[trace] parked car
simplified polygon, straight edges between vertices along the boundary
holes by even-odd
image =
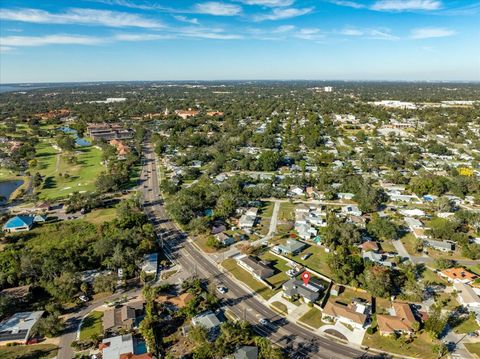
[[[268,323],[270,323],[268,319],[264,318],[261,318],[259,321],[260,324],[266,326],[270,324]]]
[[[88,302],[90,299],[89,297],[85,295],[82,295],[79,297],[80,301],[84,302]]]
[[[220,294],[224,294],[228,292],[228,288],[223,286],[217,286],[217,290]]]

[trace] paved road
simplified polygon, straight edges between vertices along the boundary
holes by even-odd
[[[269,338],[273,342],[289,350],[289,358],[320,358],[324,359],[371,358],[377,357],[359,349],[353,348],[324,337],[317,336],[308,330],[289,322],[271,310],[260,302],[251,291],[236,282],[219,267],[195,247],[167,216],[159,193],[158,176],[155,156],[150,146],[146,146],[144,168],[147,176],[140,188],[143,189],[145,201],[145,209],[153,223],[163,245],[165,253],[182,266],[183,270],[189,270],[192,274],[222,283],[228,287],[229,291],[224,299],[225,305],[236,315],[249,321],[258,333]],[[270,318],[271,325],[266,327],[258,324],[261,318]]]

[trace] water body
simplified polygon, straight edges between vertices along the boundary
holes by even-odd
[[[0,203],[5,203],[9,199],[13,192],[21,186],[24,182],[23,180],[12,180],[8,181],[0,182]]]
[[[83,138],[79,137],[77,131],[69,127],[64,127],[60,128],[60,131],[64,132],[64,133],[73,135],[76,145],[80,147],[86,147],[91,146],[91,142],[90,142]]]

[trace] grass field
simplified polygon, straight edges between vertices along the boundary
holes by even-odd
[[[91,192],[95,190],[95,182],[100,174],[105,168],[101,163],[102,151],[95,147],[87,147],[76,150],[77,164],[72,164],[68,162],[66,156],[56,151],[49,142],[41,142],[37,147],[37,154],[36,158],[38,162],[37,168],[31,170],[34,172],[39,172],[44,178],[44,183],[38,191],[40,199],[52,199],[66,197],[70,194],[76,191],[81,192]],[[68,174],[68,178],[65,178],[65,174]]]
[[[292,257],[295,261],[303,265],[328,277],[331,277],[331,271],[327,263],[328,252],[327,254],[323,247],[318,246],[314,245],[310,245],[303,251],[297,255]],[[310,257],[305,260],[302,260],[301,257],[308,253],[311,253]]]
[[[415,237],[412,233],[409,233],[402,237],[401,240],[405,248],[410,255],[418,255],[419,253],[415,250],[416,244],[417,241]]]
[[[101,208],[103,209],[98,209],[94,210],[91,212],[86,214],[83,219],[88,222],[95,224],[100,224],[106,222],[112,221],[116,216],[116,209],[114,208]]]
[[[286,305],[280,302],[276,301],[275,301],[271,303],[271,307],[276,311],[284,315],[287,315],[288,313],[288,309]]]
[[[480,343],[465,343],[465,346],[470,353],[476,356],[476,358],[480,358]]]
[[[0,347],[0,358],[5,359],[45,359],[54,358],[57,354],[58,349],[55,345],[47,344],[37,344],[39,345],[20,346],[4,347]]]
[[[467,319],[462,322],[457,326],[452,329],[457,333],[462,334],[470,333],[476,331],[480,329],[480,327],[477,323],[474,316],[470,315]]]
[[[255,292],[262,296],[263,298],[267,300],[273,296],[276,292],[254,278],[246,271],[238,266],[235,260],[230,258],[226,260],[222,263],[223,267],[229,271],[235,278],[243,282]]]
[[[285,202],[281,203],[280,208],[278,214],[278,219],[283,221],[288,220],[294,220],[295,216],[294,212],[296,205],[293,203],[288,202]]]
[[[102,324],[103,312],[93,311],[87,315],[84,319],[80,331],[80,340],[87,340],[92,338],[93,336],[102,334]]]
[[[303,323],[315,328],[320,328],[324,323],[321,321],[322,315],[321,311],[315,308],[311,308],[308,312],[303,315],[299,320],[299,322]]]
[[[385,351],[416,358],[429,359],[433,359],[437,358],[432,349],[436,343],[430,338],[428,334],[424,332],[420,334],[410,343],[406,343],[403,337],[396,339],[390,336],[382,336],[377,332],[371,335],[366,334],[362,345]]]

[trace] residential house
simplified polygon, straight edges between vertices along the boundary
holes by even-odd
[[[289,238],[283,243],[285,244],[280,244],[272,248],[274,249],[272,250],[279,254],[288,254],[295,255],[302,251],[307,245],[306,244],[296,240]]]
[[[251,230],[254,226],[257,219],[258,209],[253,207],[251,208],[250,208],[240,217],[239,222],[238,224],[240,229],[247,230]]]
[[[136,338],[133,338],[132,334],[128,334],[124,335],[121,335],[109,338],[103,340],[99,347],[102,352],[102,359],[152,359],[154,355],[145,353],[144,346],[142,345],[138,345]]]
[[[136,325],[136,320],[139,315],[143,312],[143,307],[144,303],[142,300],[137,302],[131,303],[117,307],[108,309],[104,313],[102,321],[103,321],[103,328],[104,332],[116,332],[122,329],[129,331]]]
[[[15,314],[1,322],[0,323],[0,344],[5,345],[11,343],[15,343],[26,344],[30,337],[33,329],[43,315],[44,311],[36,311],[32,312],[20,312]]]
[[[12,233],[24,231],[29,231],[33,226],[35,222],[34,223],[35,216],[31,215],[19,215],[9,219],[4,225],[2,230],[8,233]]]
[[[468,284],[478,278],[479,277],[475,274],[465,269],[460,267],[455,267],[457,268],[451,268],[445,269],[439,272],[440,276],[447,278],[448,281],[454,283],[459,283]]]
[[[205,328],[208,332],[208,336],[210,340],[214,340],[218,335],[221,323],[219,319],[216,314],[210,311],[205,312],[200,314],[192,318],[192,326],[201,326]]]
[[[24,302],[28,300],[29,297],[30,299],[31,293],[31,285],[23,285],[25,286],[20,286],[11,288],[7,288],[0,291],[0,298],[5,297],[7,297],[17,302]]]
[[[144,259],[141,265],[141,270],[147,274],[150,275],[155,275],[157,274],[158,266],[158,253],[149,253],[151,254],[146,254],[144,255]]]
[[[118,157],[119,159],[125,158],[130,151],[129,147],[126,145],[121,141],[116,139],[112,139],[109,143],[116,148]]]
[[[359,306],[357,312],[357,307],[355,303],[351,303],[350,305],[346,305],[335,301],[329,300],[325,306],[322,315],[323,318],[329,319],[350,325],[355,328],[359,329],[363,328],[367,320],[367,315],[363,312],[365,308]]]
[[[393,267],[393,263],[386,260],[386,256],[382,254],[374,252],[375,251],[366,251],[362,252],[362,258],[367,261],[368,261],[384,266],[389,267]]]
[[[233,237],[226,234],[222,232],[223,233],[219,233],[214,236],[217,241],[223,246],[228,246],[234,243],[235,241]]]
[[[342,200],[351,200],[353,199],[355,195],[352,193],[337,193],[337,197]]]
[[[340,285],[336,284],[335,284],[331,287],[330,294],[332,296],[339,296],[344,289],[344,287]]]
[[[379,248],[378,243],[374,241],[369,241],[371,240],[367,241],[366,241],[359,245],[359,248],[363,250],[362,251],[368,252],[369,251],[378,252]]]
[[[402,334],[412,334],[415,330],[415,326],[418,325],[413,312],[409,304],[407,303],[401,303],[395,302],[392,306],[392,315],[385,315],[377,314],[377,320],[379,331],[381,335]]]
[[[425,245],[434,249],[444,252],[450,252],[454,251],[455,247],[455,242],[451,241],[440,241],[428,239],[427,239],[423,241]]]
[[[233,355],[233,359],[257,359],[258,357],[258,348],[255,346],[243,346],[236,350],[236,351]]]
[[[282,287],[284,296],[289,298],[293,298],[298,296],[303,298],[305,302],[309,303],[312,302],[316,302],[320,296],[320,292],[324,288],[320,285],[316,285],[311,281],[307,285],[302,281],[298,280],[294,278],[292,278],[285,282]]]
[[[270,277],[274,274],[274,270],[268,266],[267,262],[255,260],[255,258],[244,255],[235,258],[239,266],[246,270],[250,273],[256,278],[260,280]]]
[[[343,207],[342,208],[341,210],[344,215],[358,216],[360,216],[362,215],[362,211],[355,205],[348,205]]]
[[[453,285],[457,293],[458,302],[467,308],[471,310],[480,310],[480,299],[479,295],[475,292],[473,288],[466,284],[458,282],[455,282]]]

